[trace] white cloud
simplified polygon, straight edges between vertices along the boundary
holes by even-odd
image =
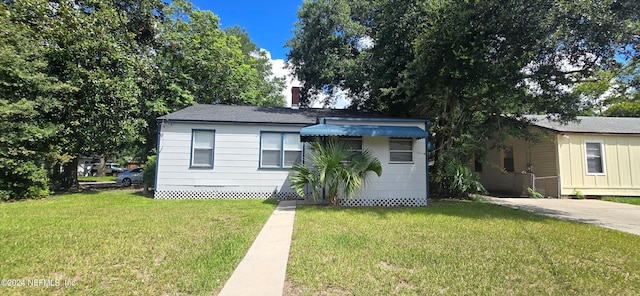
[[[335,103],[333,107],[333,108],[340,109],[344,109],[346,108],[350,105],[351,101],[348,97],[348,96],[347,92],[339,89],[334,89]]]
[[[301,86],[300,82],[293,74],[291,70],[287,68],[286,62],[282,59],[271,59],[271,55],[270,52],[264,49],[260,49],[266,54],[266,56],[270,61],[272,68],[272,72],[274,77],[279,77],[285,79],[285,88],[282,92],[285,99],[285,105],[289,108],[291,105],[291,87],[297,86]]]
[[[302,84],[293,73],[291,69],[287,67],[286,61],[282,59],[271,59],[270,53],[263,49],[270,61],[272,66],[272,71],[275,77],[281,77],[285,79],[285,88],[282,93],[284,95],[286,106],[291,107],[291,87],[301,86]],[[321,108],[326,107],[343,109],[349,106],[350,100],[346,96],[345,92],[338,90],[335,103],[333,106],[323,106],[322,102],[322,98],[315,100],[311,105],[312,108]]]
[[[293,74],[291,70],[287,68],[286,62],[282,59],[271,60],[272,67],[274,75],[278,77],[281,77],[285,79],[285,88],[282,93],[285,98],[286,106],[291,106],[291,87],[297,87],[302,86],[300,82]]]

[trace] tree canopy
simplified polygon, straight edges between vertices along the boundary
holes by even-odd
[[[487,140],[522,132],[523,114],[547,114],[557,120],[570,120],[594,105],[594,97],[599,89],[622,84],[629,86],[636,81],[640,27],[640,3],[628,0],[583,1],[529,0],[490,1],[382,0],[372,1],[318,0],[305,2],[299,12],[293,38],[286,43],[291,49],[288,58],[297,76],[303,83],[303,101],[307,103],[323,94],[329,94],[338,89],[348,93],[352,99],[352,108],[363,108],[387,112],[391,115],[425,117],[432,119],[430,127],[436,148],[434,155],[436,162],[434,181],[436,188],[445,162],[454,159],[465,164],[481,152]],[[627,104],[637,91],[633,86],[626,88],[622,104]],[[604,80],[604,86],[593,85]]]
[[[83,155],[115,156],[126,150],[144,159],[155,146],[157,134],[156,118],[181,108],[198,103],[283,106],[284,102],[281,92],[284,86],[282,78],[274,78],[268,61],[242,29],[225,31],[219,27],[218,18],[212,12],[194,9],[191,3],[181,0],[167,4],[160,0],[92,1],[18,1],[0,1],[0,144],[0,168],[2,172],[0,183],[0,199],[46,196],[48,185],[67,188],[77,183],[76,169],[78,156]]]

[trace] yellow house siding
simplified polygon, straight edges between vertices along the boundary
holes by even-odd
[[[551,196],[556,197],[558,194],[558,184],[557,147],[555,133],[547,133],[538,142],[529,144],[529,161],[532,165],[532,172],[536,178],[543,178],[541,179],[536,179],[535,184],[536,190],[545,196]]]
[[[514,172],[507,172],[503,170],[503,155],[500,149],[492,149],[488,150],[486,159],[483,163],[483,171],[478,173],[482,184],[488,190],[495,193],[515,196],[526,195],[526,188],[530,186],[530,176],[520,173],[527,170],[527,161],[528,147],[525,141],[518,139],[509,139],[503,145],[513,147],[514,168]]]
[[[488,149],[486,161],[483,164],[483,170],[480,174],[480,180],[487,190],[493,193],[515,196],[528,196],[527,188],[533,187],[531,172],[535,175],[536,179],[535,184],[536,190],[546,196],[551,196],[556,197],[558,194],[558,189],[557,140],[554,133],[550,132],[548,133],[541,133],[541,138],[534,143],[519,139],[509,139],[503,145],[513,147],[514,155],[514,172],[506,172],[502,170],[502,159],[503,155],[499,149]],[[533,132],[541,132],[541,130],[537,129]]]
[[[640,196],[640,136],[624,135],[607,135],[566,133],[558,136],[559,164],[562,181],[562,195],[574,195],[578,191],[585,195],[609,195]],[[586,147],[586,142],[597,142],[602,143],[602,151],[604,174],[587,174]]]
[[[631,164],[632,160],[630,156],[631,144],[628,138],[620,138],[618,141],[618,145],[615,146],[616,151],[617,163],[627,163]],[[619,177],[618,183],[622,187],[632,187],[633,185],[632,179],[633,175],[632,168],[631,166],[618,166],[619,170],[618,178]]]

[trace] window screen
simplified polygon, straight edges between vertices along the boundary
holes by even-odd
[[[413,162],[413,153],[412,149],[413,145],[413,139],[395,139],[391,138],[389,142],[390,162]]]
[[[214,145],[215,131],[211,130],[194,130],[192,136],[192,142],[191,165],[193,167],[213,167],[213,155]]]
[[[299,134],[295,133],[269,132],[263,132],[261,135],[261,160],[260,167],[286,168],[290,168],[297,162],[301,161],[302,157],[302,145]]]
[[[587,173],[592,174],[603,174],[604,170],[602,154],[602,147],[601,143],[592,143],[586,142]]]

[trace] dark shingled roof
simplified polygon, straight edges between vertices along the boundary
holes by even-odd
[[[382,118],[386,117],[383,113],[341,109],[319,109],[307,108],[295,109],[279,107],[236,106],[224,105],[217,105],[200,104],[188,107],[158,118],[158,120],[169,121],[193,121],[226,122],[263,123],[308,124],[316,124],[318,119],[324,117],[370,118],[378,117]]]
[[[567,124],[563,124],[559,122],[548,120],[545,115],[527,115],[525,118],[532,120],[534,125],[560,132],[592,133],[615,134],[640,134],[640,118],[634,117],[585,117],[579,116],[577,117],[578,121],[572,121]]]

